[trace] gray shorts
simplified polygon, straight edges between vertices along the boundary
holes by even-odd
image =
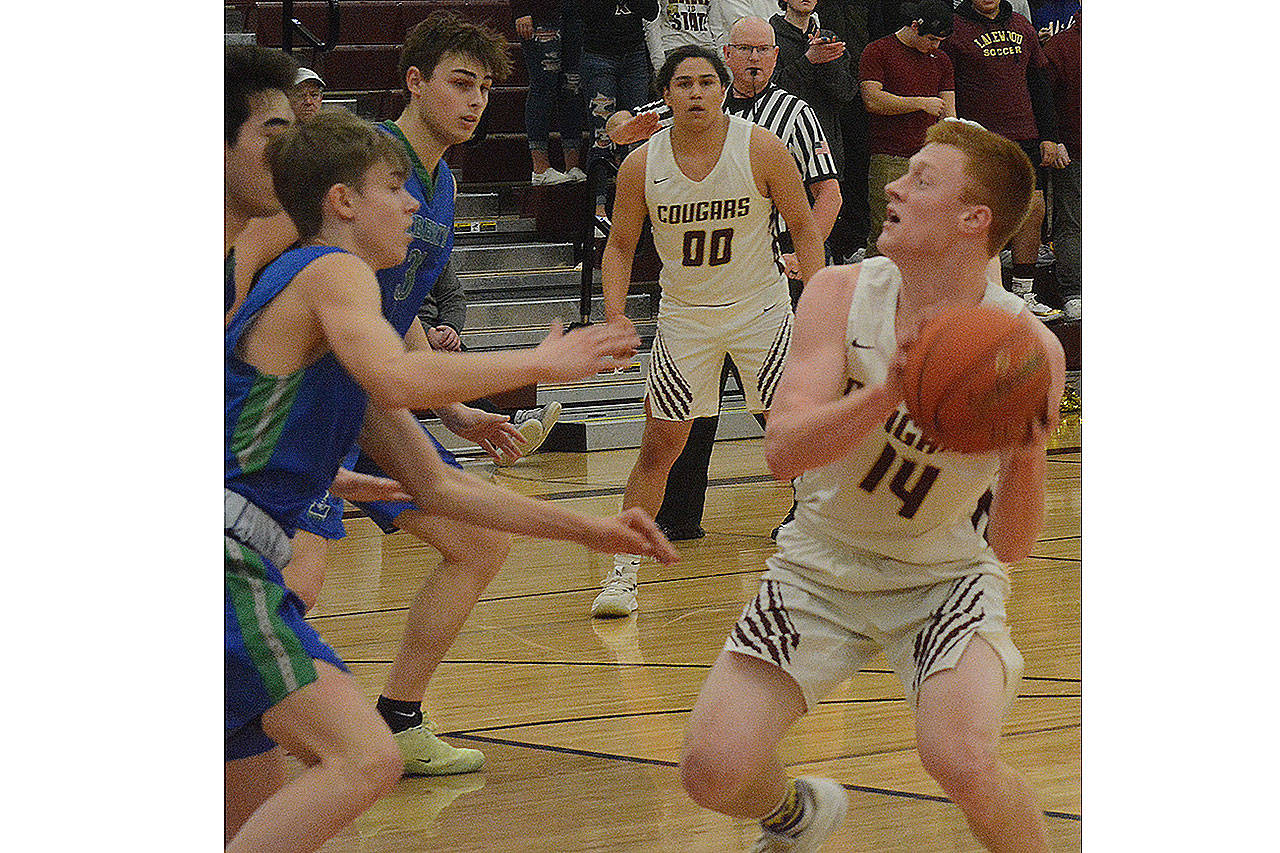
[[[922,587],[882,592],[852,592],[825,586],[793,573],[784,573],[774,568],[742,615],[723,648],[769,662],[791,675],[801,689],[809,709],[841,682],[863,669],[880,648],[904,686],[908,703],[914,708],[919,687],[931,675],[954,667],[973,636],[981,636],[996,651],[1004,664],[1006,704],[1014,698],[1022,675],[1024,659],[1011,640],[1006,623],[1007,582],[999,576],[981,573]],[[789,579],[776,579],[779,574],[790,574]]]

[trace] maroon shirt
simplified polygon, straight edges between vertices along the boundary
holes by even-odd
[[[879,82],[885,92],[902,97],[939,97],[941,92],[955,90],[955,82],[952,62],[944,52],[923,53],[902,43],[894,33],[869,44],[863,51],[859,66],[859,80]],[[911,157],[924,146],[927,129],[937,121],[935,117],[921,110],[897,115],[881,115],[868,110],[869,127],[868,134],[870,153]]]
[[[1081,156],[1082,146],[1082,108],[1081,31],[1080,14],[1077,13],[1075,25],[1062,30],[1047,41],[1043,48],[1049,63],[1049,73],[1053,88],[1055,106],[1057,110],[1061,139],[1073,159]]]
[[[1008,3],[1003,3],[995,21],[976,14],[976,20],[961,15],[962,7],[955,16],[953,34],[942,43],[954,66],[958,116],[979,122],[988,129],[1016,141],[1034,141],[1041,138],[1033,111],[1027,76],[1028,67],[1044,68],[1047,62],[1040,48],[1036,30],[1026,18],[1016,13],[1009,13]]]

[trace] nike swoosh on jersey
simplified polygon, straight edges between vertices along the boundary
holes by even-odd
[[[860,344],[856,339],[850,340],[850,345],[855,348],[864,349],[875,349],[874,345],[870,345]]]
[[[657,184],[667,180],[671,176],[663,176],[665,177],[657,178],[653,179],[653,184]]]

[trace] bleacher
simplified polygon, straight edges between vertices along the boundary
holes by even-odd
[[[505,34],[514,60],[511,77],[491,90],[484,140],[451,148],[445,158],[459,181],[453,264],[467,291],[468,309],[462,340],[470,351],[534,346],[557,318],[566,324],[582,320],[582,256],[592,265],[590,321],[602,321],[598,242],[588,235],[585,254],[581,234],[592,211],[584,184],[532,187],[524,117],[527,77],[508,0],[340,0],[338,36],[331,50],[317,52],[295,33],[293,39],[294,56],[303,64],[316,70],[326,81],[325,103],[345,102],[370,121],[397,117],[406,104],[397,73],[398,48],[408,30],[435,9],[449,9]],[[630,369],[575,383],[527,388],[504,396],[501,402],[525,408],[559,399],[565,409],[544,448],[572,450],[638,446],[643,426],[644,379],[657,311],[657,260],[649,243],[637,251],[636,281],[626,308],[641,335],[644,348]],[[245,32],[265,46],[283,47],[283,3],[227,0],[227,33]],[[292,16],[322,43],[335,41],[328,29],[329,3],[301,0],[292,5]],[[759,426],[744,410],[726,418],[723,436],[759,435]],[[442,443],[461,454],[474,454],[477,448],[443,429],[432,429]],[[554,165],[563,168],[560,140],[553,132],[548,151]]]
[[[397,72],[398,48],[408,30],[434,10],[446,8],[505,34],[513,60],[512,76],[491,91],[483,140],[452,147],[445,158],[459,180],[459,193],[453,262],[468,295],[467,321],[461,337],[467,349],[478,351],[535,345],[555,318],[567,323],[582,320],[581,300],[584,258],[592,268],[590,321],[603,320],[599,267],[600,244],[589,236],[590,201],[584,184],[532,187],[529,182],[530,166],[523,119],[528,79],[508,0],[338,0],[338,34],[329,33],[330,4],[321,0],[297,0],[291,14],[313,37],[333,44],[330,50],[316,51],[295,33],[292,37],[295,58],[326,79],[326,103],[347,103],[361,116],[374,121],[398,117],[405,102]],[[644,377],[658,309],[657,259],[648,240],[638,248],[627,312],[642,336],[642,351],[630,369],[576,383],[529,388],[506,396],[505,402],[525,408],[559,399],[565,409],[544,447],[553,451],[638,446],[643,426]],[[265,46],[284,46],[283,3],[252,0],[225,0],[228,38],[251,38]],[[726,395],[717,438],[760,436],[760,427],[744,408],[740,391],[733,389]],[[1067,352],[1068,368],[1078,373],[1080,358],[1079,322],[1053,325]],[[432,431],[449,448],[471,455],[477,448],[443,429]],[[1051,267],[1037,274],[1037,293],[1054,292]],[[553,131],[548,152],[553,165],[563,169],[560,141]]]

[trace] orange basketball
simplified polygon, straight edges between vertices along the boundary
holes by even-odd
[[[946,449],[970,453],[984,453],[1021,442],[1028,434],[1030,423],[1047,415],[1047,395],[1050,379],[1048,356],[1041,341],[1016,315],[982,305],[953,310],[924,324],[917,342],[908,350],[904,376],[906,406],[914,422],[925,434]]]

